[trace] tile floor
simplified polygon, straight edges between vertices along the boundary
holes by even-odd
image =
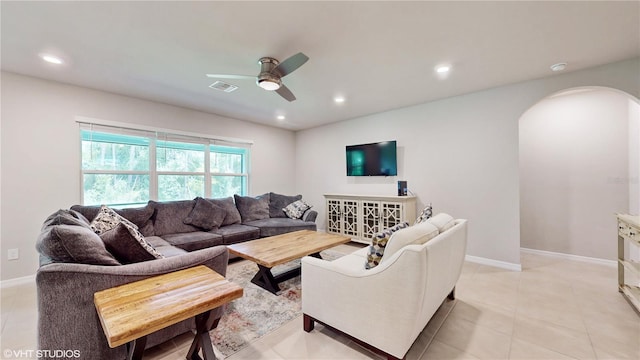
[[[440,309],[432,322],[424,330],[407,355],[407,360],[422,359],[640,359],[640,318],[617,291],[617,269],[613,267],[527,253],[521,255],[522,273],[466,262],[456,290],[457,300]],[[317,325],[312,333],[302,331],[302,319],[298,318],[254,342],[249,346],[230,356],[229,360],[258,359],[377,359],[378,357],[347,339]],[[0,350],[36,349],[36,295],[34,283],[2,289],[0,307],[2,316]],[[145,352],[145,360],[183,360],[192,338],[187,334]],[[343,246],[344,251],[353,250],[348,246]]]

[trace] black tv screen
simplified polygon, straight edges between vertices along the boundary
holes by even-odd
[[[396,140],[392,141],[388,141],[368,144],[352,145],[346,146],[346,160],[347,176],[397,176]]]

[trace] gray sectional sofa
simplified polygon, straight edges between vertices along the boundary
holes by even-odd
[[[93,303],[93,294],[98,291],[155,276],[199,265],[205,265],[225,276],[229,255],[225,245],[303,229],[315,230],[316,211],[309,209],[298,219],[290,219],[281,209],[302,197],[270,193],[257,197],[240,197],[221,199],[197,199],[185,201],[160,202],[150,201],[144,207],[115,210],[117,213],[132,223],[159,255],[157,259],[145,261],[133,261],[125,256],[129,248],[114,251],[103,235],[116,232],[118,228],[100,235],[96,234],[91,222],[100,211],[100,207],[75,205],[68,210],[60,210],[45,219],[36,247],[40,254],[40,266],[36,275],[38,306],[38,348],[51,351],[42,353],[55,355],[55,350],[64,349],[79,350],[81,359],[125,359],[127,346],[109,348]],[[189,319],[152,334],[147,338],[147,348],[164,342],[195,327],[193,319]],[[219,308],[214,315],[220,318],[223,309]]]

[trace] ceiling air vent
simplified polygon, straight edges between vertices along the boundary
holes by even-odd
[[[229,93],[234,91],[238,89],[238,87],[221,81],[217,81],[215,82],[209,86],[210,88],[222,91]]]

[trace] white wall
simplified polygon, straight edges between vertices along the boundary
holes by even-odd
[[[296,136],[296,184],[298,192],[304,194],[320,213],[318,223],[323,227],[325,222],[323,193],[396,194],[396,180],[407,180],[409,187],[419,198],[419,207],[431,201],[436,212],[447,212],[456,217],[469,219],[468,254],[509,264],[520,264],[519,176],[518,153],[518,121],[527,110],[543,98],[557,91],[573,87],[595,85],[617,88],[638,97],[640,93],[638,58],[587,70],[557,75],[547,78],[510,85],[359,118],[298,132]],[[345,175],[345,145],[391,139],[399,140],[399,176],[387,178],[350,178]]]
[[[285,193],[294,193],[295,136],[293,132],[168,105],[9,73],[2,72],[2,76],[1,187],[1,279],[5,280],[34,274],[38,266],[38,258],[35,243],[43,220],[52,212],[80,202],[79,130],[74,118],[80,116],[192,132],[253,140],[251,155],[251,194],[258,194],[271,191]],[[20,260],[6,261],[7,251],[11,248],[19,248]]]
[[[628,99],[629,130],[629,199],[629,214],[640,215],[640,103],[632,99]]]
[[[629,96],[614,90],[598,88],[583,88],[560,93],[543,100],[531,108],[520,118],[520,201],[521,247],[612,260],[617,259],[617,246],[612,246],[617,223],[614,214],[618,212],[627,213],[629,204]]]

